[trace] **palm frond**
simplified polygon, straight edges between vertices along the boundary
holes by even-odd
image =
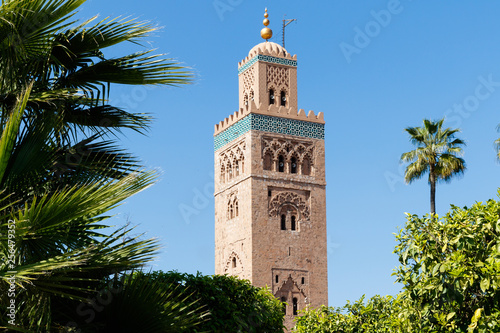
[[[0,184],[4,177],[7,166],[15,144],[18,132],[19,132],[22,118],[30,93],[31,89],[31,84],[26,90],[22,91],[19,95],[18,100],[16,105],[12,111],[0,138]]]
[[[169,85],[176,85],[189,83],[192,77],[191,73],[187,71],[177,62],[172,59],[163,59],[160,54],[156,55],[147,55],[153,51],[145,51],[121,57],[101,61],[87,67],[83,67],[69,75],[59,82],[61,87],[78,88],[88,91],[93,90],[98,90],[101,83],[112,83],[134,85],[156,84]]]

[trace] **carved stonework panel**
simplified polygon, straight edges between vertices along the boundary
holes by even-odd
[[[246,144],[244,140],[230,147],[219,154],[220,176],[220,183],[224,183],[229,181],[238,176],[244,173],[245,165],[244,152],[246,148]]]
[[[267,81],[268,87],[274,87],[280,90],[288,90],[289,86],[289,69],[284,67],[275,66],[269,65],[271,66],[267,66]]]
[[[251,91],[253,89],[255,81],[255,76],[254,71],[255,73],[255,68],[253,67],[251,68],[243,74],[243,81],[244,91],[247,92]]]
[[[280,192],[273,197],[269,203],[269,217],[276,217],[281,213],[281,208],[285,205],[290,205],[295,207],[298,211],[300,215],[298,220],[308,221],[310,217],[310,212],[309,207],[305,199],[301,196],[293,192]]]
[[[304,159],[308,159],[312,165],[313,161],[314,151],[314,146],[312,142],[299,141],[293,140],[289,140],[274,138],[262,137],[262,156],[265,157],[268,153],[272,158],[273,160],[277,160],[279,155],[283,155],[288,162],[292,157],[296,157],[299,163],[302,163]]]

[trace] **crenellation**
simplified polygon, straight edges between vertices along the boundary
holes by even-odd
[[[313,110],[310,110],[307,116],[303,108],[296,112],[293,109],[281,106],[269,105],[266,110],[260,106],[262,105],[257,106],[255,101],[250,101],[248,111],[242,108],[238,111],[226,118],[218,124],[215,124],[214,129],[214,136],[215,136],[232,126],[234,124],[250,114],[259,114],[299,120],[321,124],[325,124],[323,112],[320,112],[316,115]]]

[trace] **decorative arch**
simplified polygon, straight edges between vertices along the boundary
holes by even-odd
[[[238,217],[239,213],[239,204],[237,196],[234,193],[229,196],[229,197],[227,205],[228,206],[227,211],[227,220],[230,220],[234,218]]]
[[[285,205],[290,205],[295,207],[299,213],[299,220],[307,221],[310,217],[310,213],[309,208],[306,202],[302,197],[297,194],[293,192],[280,192],[272,198],[269,204],[269,217],[277,217],[282,211],[282,207]]]
[[[245,142],[242,141],[237,144],[226,150],[219,155],[220,167],[220,176],[221,183],[227,182],[234,178],[235,178],[244,173],[245,163],[245,157],[244,152],[246,148]]]
[[[262,155],[264,156],[263,161],[263,169],[272,171],[273,169],[273,164],[274,160],[272,151],[269,149]]]
[[[284,278],[282,283],[278,287],[276,292],[274,296],[279,299],[283,302],[285,301],[289,303],[284,306],[285,307],[284,312],[294,316],[304,307],[302,304],[306,303],[307,297],[303,289],[302,290],[290,275],[285,280]]]
[[[225,273],[229,273],[233,271],[243,271],[244,269],[243,264],[240,258],[236,252],[232,251],[228,258],[227,258],[224,270]],[[234,263],[236,263],[236,265],[234,268]]]
[[[314,143],[310,142],[273,138],[262,137],[262,155],[264,170],[272,170],[278,172],[282,172],[307,175],[313,175],[314,147]],[[282,156],[283,167],[280,169],[280,156]],[[275,168],[272,168],[273,163],[277,163]],[[296,167],[291,167],[293,163]]]

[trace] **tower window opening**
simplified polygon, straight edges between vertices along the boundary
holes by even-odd
[[[238,201],[235,201],[235,205],[234,203],[235,207],[235,217],[239,216],[238,215]]]
[[[284,157],[281,155],[280,154],[278,161],[278,171],[280,172],[284,172],[284,168],[285,164],[284,161]]]
[[[220,181],[222,184],[225,183],[226,172],[225,171],[225,167],[223,164],[221,167]]]
[[[286,95],[284,91],[281,91],[281,99],[280,97],[281,106],[286,106]]]
[[[311,167],[310,162],[308,158],[304,158],[302,165],[302,174],[305,175],[310,175],[311,173]]]
[[[301,284],[305,284],[305,279],[303,276],[301,279]]]
[[[291,247],[289,247],[288,255],[291,256]]]
[[[269,91],[269,103],[270,105],[274,105],[275,100],[274,91],[275,90],[271,89]]]
[[[232,259],[232,267],[235,268],[236,268],[236,259],[234,256]]]
[[[282,303],[283,308],[283,312],[285,316],[286,314],[286,299],[287,301],[286,297],[281,297],[281,301],[283,304]]]
[[[278,283],[279,281],[279,275],[276,275],[275,278],[275,282]]]
[[[264,157],[264,162],[263,169],[266,170],[272,170],[272,165],[273,163],[271,155],[268,153],[266,153]]]
[[[295,157],[292,157],[291,160],[291,173],[295,174],[296,172],[297,174],[297,161]]]
[[[272,195],[272,191],[270,190],[268,190],[268,197],[271,197]]]
[[[297,217],[293,216],[291,218],[291,230],[296,230],[296,218]]]
[[[240,169],[239,167],[239,163],[237,160],[235,163],[235,176],[238,176],[239,174]]]
[[[298,311],[298,302],[297,298],[294,297],[293,300],[293,315],[296,316]]]
[[[281,230],[286,230],[286,215],[282,214],[284,215],[281,215]]]

